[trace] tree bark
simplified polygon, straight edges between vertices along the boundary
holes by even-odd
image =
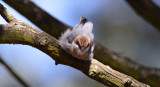
[[[138,80],[148,84],[155,87],[156,86],[160,86],[159,81],[160,83],[160,69],[148,67],[142,65],[133,61],[126,57],[122,56],[119,54],[111,51],[97,42],[96,43],[96,44],[94,52],[94,58],[96,59],[102,63],[108,65],[114,69],[115,69],[126,74],[131,76]],[[58,38],[61,34],[63,32],[68,28],[72,28],[68,26],[67,26],[59,21],[53,17],[51,16],[43,10],[41,9],[32,2],[29,0],[11,0],[13,1],[7,0],[2,0],[5,2],[15,9],[16,10],[27,18],[33,23],[39,27],[44,31],[53,36],[56,38]],[[36,10],[33,9],[34,7]],[[32,10],[31,8],[29,7],[32,7]],[[43,26],[45,25],[46,27]],[[62,27],[57,27],[60,26]],[[56,31],[56,35],[55,33]],[[30,14],[32,15],[29,15]],[[51,20],[48,20],[49,19]]]
[[[55,60],[57,64],[62,64],[67,65],[79,70],[91,78],[107,86],[116,87],[148,87],[148,85],[141,83],[131,77],[114,70],[108,66],[105,65],[94,59],[88,60],[82,60],[75,58],[68,54],[63,50],[61,48],[57,40],[53,37],[48,34],[37,29],[23,22],[19,21],[14,21],[16,22],[12,22],[6,25],[0,25],[0,43],[15,44],[20,44],[29,45],[39,49],[40,50],[47,54],[53,59]]]
[[[138,81],[131,77],[114,70],[108,66],[105,65],[94,59],[88,60],[83,60],[75,58],[65,52],[60,46],[58,40],[53,37],[50,35],[33,27],[29,25],[24,22],[16,20],[15,18],[7,19],[8,18],[7,16],[13,17],[14,16],[6,15],[4,19],[8,20],[9,22],[9,24],[4,25],[0,25],[0,43],[6,44],[4,43],[11,44],[20,44],[29,45],[34,47],[42,51],[47,54],[53,59],[56,61],[56,64],[62,64],[67,65],[79,70],[91,78],[107,86],[118,87],[149,87],[149,86]],[[4,8],[0,3],[0,10],[2,10]],[[7,12],[6,10],[3,10],[1,14],[5,15],[3,11]],[[15,19],[13,20],[11,22],[11,19]]]

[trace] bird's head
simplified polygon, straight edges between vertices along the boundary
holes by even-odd
[[[91,42],[90,38],[88,36],[81,34],[79,35],[77,35],[74,39],[74,43],[76,43],[78,45],[82,52],[88,47]]]

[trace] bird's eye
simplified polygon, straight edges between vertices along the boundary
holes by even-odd
[[[72,43],[71,39],[68,37],[67,36],[68,42],[68,43]]]

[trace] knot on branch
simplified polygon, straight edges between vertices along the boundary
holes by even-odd
[[[44,45],[48,44],[49,38],[48,38],[44,36],[43,37],[36,39],[40,42],[37,43],[41,46],[46,46]]]

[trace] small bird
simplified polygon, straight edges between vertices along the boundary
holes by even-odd
[[[74,57],[81,59],[88,60],[92,58],[93,58],[94,42],[93,43],[94,37],[94,36],[92,32],[93,26],[93,24],[85,18],[84,17],[80,17],[80,22],[71,30],[69,29],[63,33],[59,39],[60,46],[68,53],[72,55]]]

